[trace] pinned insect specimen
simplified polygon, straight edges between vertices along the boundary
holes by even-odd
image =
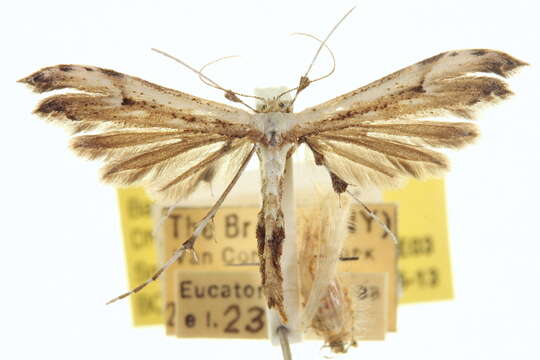
[[[214,216],[217,210],[242,173],[254,153],[260,159],[262,204],[256,232],[262,282],[269,308],[277,309],[285,323],[288,317],[283,306],[282,274],[280,260],[285,235],[282,205],[282,197],[285,163],[302,143],[313,153],[316,164],[327,169],[334,191],[340,195],[351,186],[396,186],[405,178],[423,178],[444,173],[449,161],[436,148],[459,148],[472,142],[478,135],[477,127],[469,122],[443,121],[434,118],[446,116],[472,119],[480,107],[508,98],[512,94],[504,80],[526,63],[500,51],[485,49],[470,49],[444,52],[419,62],[355,90],[299,112],[293,112],[293,105],[299,93],[307,88],[311,82],[306,73],[301,79],[298,87],[271,98],[259,99],[263,103],[257,108],[244,110],[159,86],[132,76],[94,66],[76,65],[60,65],[44,68],[20,80],[39,93],[60,89],[73,89],[79,91],[51,96],[40,102],[34,112],[52,122],[68,127],[74,133],[70,147],[80,156],[105,162],[102,177],[105,182],[117,185],[142,185],[156,198],[177,201],[193,192],[202,182],[228,181],[228,186],[208,213],[198,224],[193,233],[166,263],[146,282],[113,301],[138,291],[155,279],[182,254],[193,249],[197,237]],[[226,98],[246,105],[238,94],[226,89]],[[289,102],[284,96],[294,90],[296,95]]]

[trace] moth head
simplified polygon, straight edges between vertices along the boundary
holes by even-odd
[[[278,112],[287,113],[292,113],[292,99],[289,93],[283,94],[288,89],[284,87],[274,87],[272,88],[259,88],[255,89],[255,95],[261,98],[261,100],[258,100],[256,106],[256,111],[262,113]]]
[[[288,113],[292,112],[292,103],[290,100],[286,100],[281,98],[268,98],[270,99],[265,99],[257,104],[256,110],[261,113],[278,112]]]

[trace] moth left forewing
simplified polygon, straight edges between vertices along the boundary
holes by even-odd
[[[316,162],[327,167],[331,172],[334,188],[347,188],[342,182],[355,185],[373,184],[378,185],[396,185],[400,179],[410,177],[421,178],[442,174],[448,167],[448,162],[443,155],[432,149],[439,147],[459,148],[473,141],[479,133],[474,124],[459,122],[441,122],[424,119],[451,115],[471,120],[480,106],[506,99],[511,93],[506,83],[498,76],[506,77],[514,73],[516,69],[526,64],[504,53],[492,50],[474,49],[445,52],[398,71],[368,85],[314,107],[306,109],[298,114],[299,123],[287,134],[292,138],[302,139],[314,152]],[[477,75],[485,72],[491,76]]]
[[[219,116],[228,122],[235,119],[228,115],[245,113],[243,110],[220,103],[196,97],[192,95],[160,86],[136,77],[127,75],[113,70],[93,66],[73,65],[58,65],[44,68],[19,81],[31,85],[35,92],[41,93],[59,89],[70,88],[89,93],[114,96],[121,100],[147,101],[151,103],[171,106],[180,109]]]
[[[71,147],[78,155],[93,159],[102,158],[105,164],[102,175],[104,181],[118,185],[141,185],[152,191],[158,199],[177,201],[192,192],[199,183],[212,181],[223,162],[219,160],[225,157],[231,158],[233,170],[246,157],[251,148],[251,141],[260,136],[259,131],[250,125],[251,114],[239,109],[159,86],[115,71],[91,66],[71,65],[59,65],[43,69],[21,80],[38,92],[69,88],[80,92],[55,95],[45,99],[37,106],[35,113],[49,120],[71,128],[74,133],[89,132],[94,133],[73,137]]]
[[[226,136],[234,134],[245,134],[250,131],[248,126],[250,114],[240,109],[197,97],[151,83],[141,79],[103,68],[79,65],[57,65],[40,70],[19,81],[29,85],[36,92],[45,92],[66,88],[78,90],[81,92],[57,95],[47,98],[40,103],[34,112],[39,115],[54,120],[74,129],[75,132],[95,129],[158,128],[219,133]]]

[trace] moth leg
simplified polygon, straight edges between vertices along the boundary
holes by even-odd
[[[391,238],[397,251],[396,253],[399,254],[399,240],[392,230],[387,226],[385,222],[381,219],[364,203],[356,196],[349,189],[350,184],[345,181],[329,169],[330,168],[326,165],[324,157],[317,153],[312,150],[316,157],[316,165],[321,165],[325,167],[329,174],[334,192],[339,196],[344,192],[347,192],[356,202],[360,204],[364,213],[375,221]]]
[[[396,250],[396,267],[397,269],[400,249],[400,243],[398,238],[395,234],[386,224],[383,220],[379,217],[363,202],[350,190],[348,188],[350,185],[331,171],[324,162],[324,158],[319,158],[319,165],[323,165],[327,170],[329,172],[332,183],[333,188],[335,193],[339,195],[344,192],[347,192],[355,201],[361,205],[363,212],[371,218],[389,235],[393,242],[394,246]],[[401,293],[403,286],[401,277],[397,278],[398,293]],[[400,272],[396,270],[396,275]]]
[[[386,224],[383,220],[379,217],[364,203],[353,194],[349,189],[345,191],[357,202],[362,206],[362,209],[366,215],[367,215],[377,222],[382,229],[387,233],[388,233],[392,240],[395,246],[398,254],[399,252],[399,239],[395,234]]]
[[[400,274],[398,264],[400,253],[400,243],[398,238],[395,234],[372,210],[353,194],[350,190],[346,190],[349,195],[357,202],[361,205],[364,212],[366,214],[376,221],[387,234],[389,234],[393,242],[395,249],[396,259],[395,264],[396,270],[396,274],[399,275]],[[402,294],[403,288],[403,280],[401,276],[397,276],[396,286],[397,286],[397,293],[399,297]]]
[[[123,294],[108,301],[106,304],[110,304],[116,301],[138,292],[154,281],[158,279],[163,272],[171,265],[177,261],[186,251],[190,251],[194,252],[194,245],[196,240],[205,228],[213,219],[217,211],[240,177],[252,156],[255,150],[254,146],[253,148],[244,160],[241,166],[229,184],[220,197],[208,212],[203,219],[198,222],[191,236],[178,248],[177,248],[167,262],[163,265],[147,280],[131,290]]]
[[[392,240],[395,248],[396,259],[395,263],[396,269],[396,274],[399,274],[398,268],[398,262],[400,250],[400,243],[398,238],[395,233],[391,230],[383,220],[378,216],[348,188],[351,185],[332,172],[324,162],[324,157],[316,158],[316,164],[324,166],[329,173],[334,191],[339,197],[343,192],[347,192],[358,204],[360,204],[364,213],[371,218],[388,234]],[[402,279],[398,275],[397,280],[398,295],[402,292],[403,286]],[[317,157],[318,153],[314,152]]]

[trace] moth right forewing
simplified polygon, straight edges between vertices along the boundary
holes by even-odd
[[[475,104],[470,102],[490,102],[499,98],[504,98],[511,94],[504,82],[494,77],[481,77],[467,75],[479,73],[493,74],[507,77],[514,74],[516,70],[527,64],[503,52],[486,49],[469,49],[444,52],[393,73],[369,84],[313,107],[307,109],[303,112],[314,115],[319,114],[321,120],[327,115],[345,111],[352,111],[358,106],[364,104],[379,104],[379,106],[389,105],[402,98],[434,95],[441,96],[452,93],[459,89],[463,90],[461,96],[454,99],[454,105],[459,108],[468,108]],[[369,110],[373,112],[382,108]]]
[[[445,52],[427,59],[389,75],[368,85],[316,106],[306,109],[298,114],[299,123],[284,136],[302,139],[314,152],[319,163],[324,163],[333,175],[351,185],[366,185],[391,186],[399,184],[400,180],[408,177],[421,178],[442,175],[448,168],[448,160],[431,147],[459,148],[474,141],[478,133],[475,125],[459,122],[447,122],[423,119],[450,115],[469,119],[473,118],[477,110],[484,105],[505,99],[512,94],[507,85],[499,76],[507,77],[526,64],[502,52],[484,49],[474,49]],[[477,76],[480,71],[492,76]]]

